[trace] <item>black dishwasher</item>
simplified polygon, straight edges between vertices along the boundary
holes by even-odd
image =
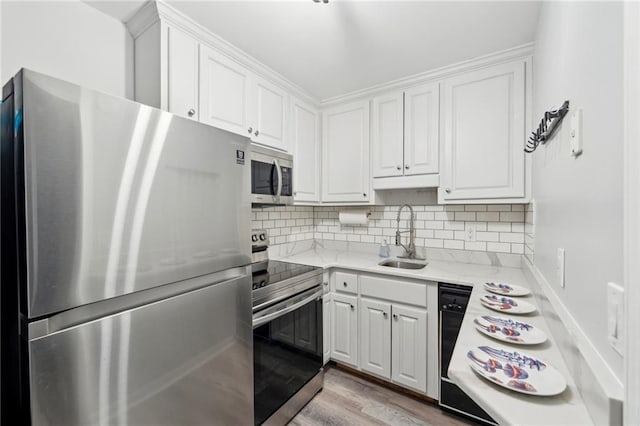
[[[448,369],[465,311],[468,304],[471,292],[471,287],[445,283],[438,283],[438,297],[440,316],[440,396],[439,405],[444,408],[471,417],[484,423],[496,424],[494,420],[466,394],[448,378]]]

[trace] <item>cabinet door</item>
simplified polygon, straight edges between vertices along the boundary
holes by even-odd
[[[292,149],[294,157],[294,201],[311,202],[320,202],[320,144],[319,125],[320,119],[318,111],[311,106],[296,99],[292,99]]]
[[[487,68],[448,79],[443,84],[443,149],[440,200],[489,199],[525,197],[525,159],[523,150],[525,137],[524,121],[525,105],[525,62],[519,61]]]
[[[330,360],[331,352],[331,333],[332,313],[331,309],[332,307],[330,294],[324,294],[323,297],[323,363],[326,364]]]
[[[395,382],[422,392],[426,392],[427,343],[427,311],[394,304],[392,308],[392,372],[391,379]]]
[[[254,129],[251,138],[255,142],[283,150],[287,150],[286,141],[286,122],[288,103],[288,96],[286,92],[275,85],[258,76],[254,76],[252,87],[253,92],[251,105],[253,108],[252,118],[250,120]]]
[[[169,112],[185,117],[198,120],[198,89],[199,85],[198,76],[199,71],[198,67],[199,59],[199,43],[194,39],[179,30],[172,27],[167,27],[168,49],[168,108]]]
[[[409,89],[405,91],[404,103],[405,107],[404,124],[404,175],[413,175],[439,173],[439,84],[426,84]]]
[[[331,303],[333,320],[331,330],[331,358],[337,361],[356,367],[358,358],[357,357],[357,301],[356,297],[333,294]]]
[[[323,113],[323,159],[322,168],[323,172],[322,201],[327,202],[361,202],[369,200],[370,176],[369,137],[369,101],[364,101],[331,108]]]
[[[372,174],[374,178],[379,177],[403,176],[403,92],[395,92],[395,93],[384,95],[373,99],[372,114]]]
[[[213,126],[249,137],[249,128],[250,74],[248,70],[227,57],[203,45],[200,49],[200,121]]]
[[[367,371],[387,379],[391,378],[391,304],[369,299],[361,299],[359,307],[360,319],[359,339],[360,345],[360,369]]]

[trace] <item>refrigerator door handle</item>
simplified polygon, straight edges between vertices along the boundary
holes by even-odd
[[[289,299],[275,306],[278,308],[273,312],[262,315],[254,315],[253,324],[254,329],[262,325],[286,314],[296,310],[308,303],[322,296],[323,291],[322,289],[318,289],[309,296],[305,297],[291,305],[287,305],[292,301]],[[271,311],[275,308],[270,308],[269,311]]]
[[[276,197],[280,197],[281,196],[282,188],[282,170],[279,164],[277,158],[273,160],[277,172],[278,178],[278,183]]]
[[[29,340],[40,338],[84,323],[102,318],[190,292],[201,288],[228,283],[244,276],[250,276],[249,267],[239,267],[187,280],[172,284],[141,291],[118,297],[113,298],[68,310],[40,320],[28,322],[26,326]]]

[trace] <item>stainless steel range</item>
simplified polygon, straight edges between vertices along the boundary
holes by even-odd
[[[322,281],[323,272],[321,268],[299,264],[268,260],[268,235],[263,229],[252,232],[252,254],[254,262],[252,266],[253,335],[254,351],[254,424],[285,425],[323,387],[323,360]]]

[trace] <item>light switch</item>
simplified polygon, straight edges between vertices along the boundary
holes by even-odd
[[[573,112],[571,119],[571,128],[570,133],[571,141],[570,145],[571,149],[571,155],[575,157],[581,154],[583,149],[582,120],[582,109],[578,109]]]
[[[559,285],[563,288],[565,287],[565,249],[561,248],[557,248],[557,262],[556,269],[557,281]]]
[[[608,340],[612,347],[623,356],[624,350],[624,288],[616,283],[610,282],[607,285],[607,320]]]

